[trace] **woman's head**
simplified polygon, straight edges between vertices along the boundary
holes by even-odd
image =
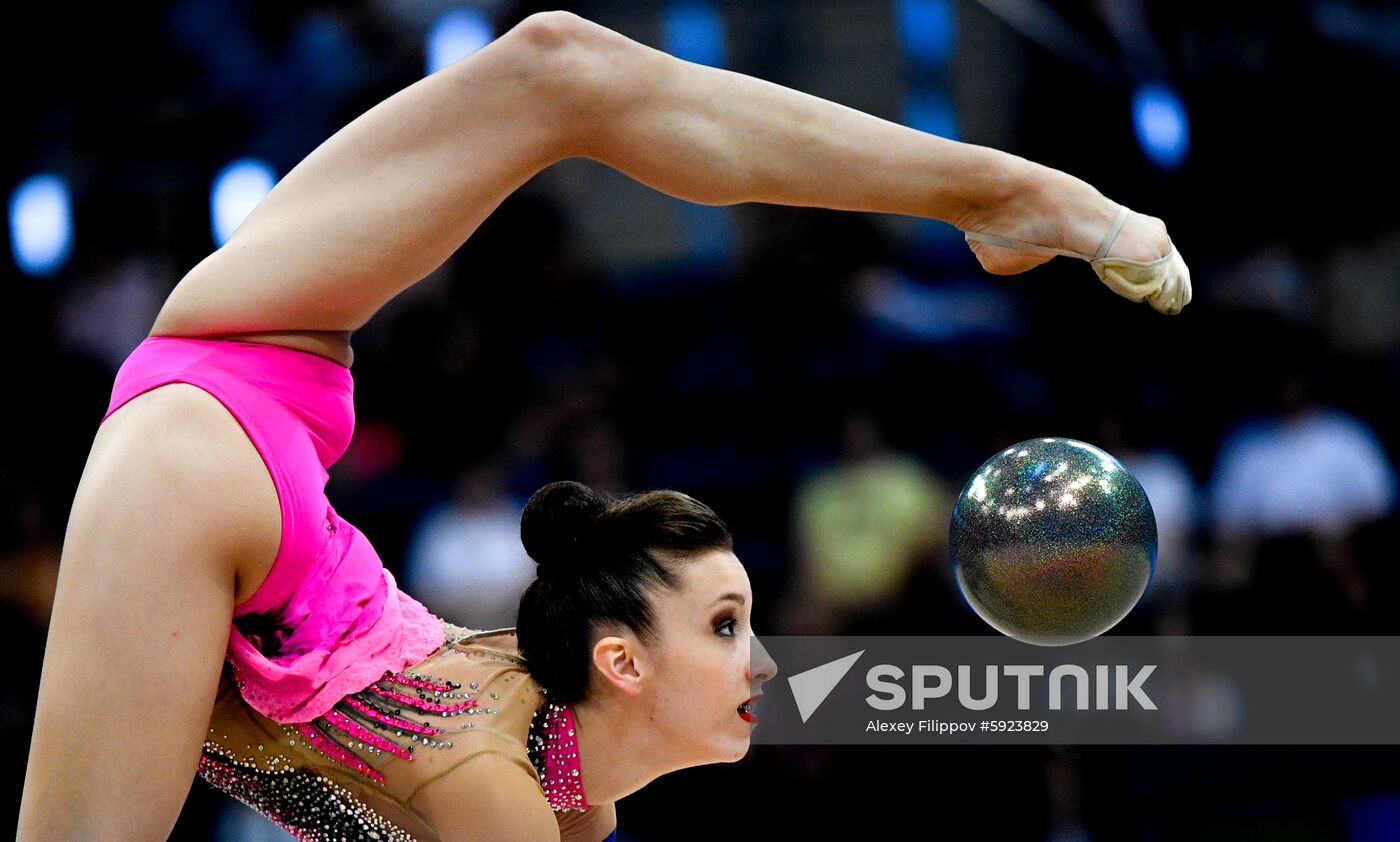
[[[706,505],[682,493],[663,489],[609,501],[576,482],[557,482],[539,489],[526,504],[521,523],[523,545],[538,565],[538,577],[522,596],[517,624],[518,643],[532,673],[554,701],[572,705],[601,690],[616,689],[637,700],[656,727],[674,729],[674,740],[699,739],[686,753],[697,763],[739,758],[746,749],[749,723],[738,715],[737,706],[757,693],[757,685],[772,676],[771,662],[750,663],[752,593],[746,573],[732,551],[732,538],[724,522]],[[734,739],[715,744],[715,728],[731,734]]]

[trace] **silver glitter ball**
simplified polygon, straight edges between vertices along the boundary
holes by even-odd
[[[951,560],[958,587],[977,614],[1003,634],[1028,643],[1050,646],[1072,644],[1092,638],[1115,626],[1137,603],[1155,571],[1157,532],[1153,510],[1141,485],[1113,456],[1092,445],[1066,438],[1038,438],[1010,446],[986,461],[969,480],[954,505],[949,535]]]

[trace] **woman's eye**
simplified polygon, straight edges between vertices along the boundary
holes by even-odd
[[[733,637],[736,624],[734,619],[724,621],[715,631],[723,636]],[[729,634],[723,634],[727,628]]]

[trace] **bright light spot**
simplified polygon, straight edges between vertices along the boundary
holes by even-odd
[[[1189,148],[1189,124],[1184,103],[1172,89],[1161,83],[1149,82],[1140,86],[1134,94],[1132,107],[1135,131],[1139,143],[1147,157],[1159,168],[1170,170],[1175,169],[1183,162]]]
[[[276,178],[271,166],[265,162],[254,158],[243,158],[230,163],[215,177],[211,193],[211,215],[213,235],[217,246],[223,246],[252,210],[273,188]]]
[[[662,50],[686,61],[716,67],[724,67],[727,56],[724,21],[717,9],[709,3],[687,0],[669,5],[662,14]]]
[[[426,50],[426,73],[430,74],[476,51],[490,42],[494,36],[491,24],[480,12],[470,9],[456,9],[446,12],[437,20],[429,31]]]
[[[66,182],[59,176],[52,174],[39,174],[31,177],[20,184],[12,194],[9,206],[9,219],[12,254],[19,269],[30,276],[49,276],[56,272],[68,258],[72,243],[72,217],[70,193]]]
[[[1111,489],[1107,480],[1101,478],[1098,483],[1102,491],[1106,494],[1110,493]]]
[[[955,25],[952,4],[947,0],[896,0],[895,9],[898,27],[905,51],[912,61],[926,65],[934,65],[948,62],[952,57],[955,33]]]
[[[977,476],[974,480],[969,492],[969,496],[979,501],[984,501],[987,495],[985,476]]]

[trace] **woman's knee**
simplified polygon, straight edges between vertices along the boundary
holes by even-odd
[[[532,14],[499,38],[499,59],[510,64],[510,74],[524,83],[534,98],[561,119],[555,124],[579,131],[598,126],[636,101],[649,80],[646,62],[667,57],[607,28],[569,12],[551,11]]]

